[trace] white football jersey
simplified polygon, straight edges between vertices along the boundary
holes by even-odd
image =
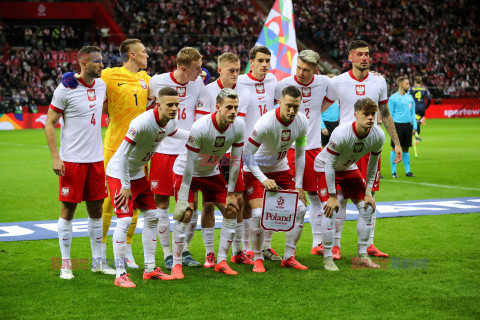
[[[124,139],[135,147],[130,153],[128,159],[130,180],[134,180],[139,179],[145,176],[143,167],[152,157],[160,144],[167,138],[175,134],[177,130],[177,119],[170,120],[163,128],[160,124],[159,119],[158,109],[154,108],[141,114],[131,121],[130,126]],[[119,166],[119,158],[124,155],[119,153],[120,148],[114,155],[109,162],[106,169],[106,174],[111,177],[121,179],[121,169]]]
[[[328,145],[317,156],[314,163],[314,169],[318,172],[325,172],[325,164],[327,153],[328,152],[337,156],[338,158],[337,162],[334,166],[335,171],[348,171],[357,169],[356,162],[367,153],[377,154],[381,153],[385,138],[385,134],[383,130],[376,125],[372,127],[366,137],[360,138],[358,137],[355,126],[355,122],[347,122],[335,128],[331,135]]]
[[[224,88],[219,78],[218,80],[209,84],[202,88],[198,100],[196,108],[196,118],[198,119],[200,116],[209,114],[216,111],[216,98],[220,91]],[[247,109],[249,105],[250,101],[250,95],[248,90],[242,87],[234,86],[233,89],[238,95],[239,99],[238,112],[237,116],[241,117],[245,117]]]
[[[72,89],[59,85],[56,89],[53,96],[50,108],[57,112],[62,114],[63,119],[60,131],[60,149],[59,153],[60,157],[63,161],[79,163],[92,163],[104,160],[102,142],[101,124],[103,103],[107,100],[106,93],[106,85],[102,79],[96,78],[90,88],[81,78],[76,89]]]
[[[165,87],[170,87],[176,89],[180,100],[177,117],[178,121],[178,128],[189,131],[194,121],[195,109],[200,91],[204,86],[202,78],[198,77],[196,81],[192,81],[182,84],[177,82],[174,77],[172,72],[158,75],[154,75],[150,80],[149,85],[149,99],[157,98],[159,90]],[[183,152],[186,140],[181,143],[179,139],[174,139],[169,137],[160,146],[157,151],[159,153],[177,155]]]
[[[280,114],[280,107],[268,112],[259,119],[255,125],[253,131],[248,140],[252,144],[259,147],[258,151],[254,154],[254,159],[246,159],[244,156],[244,171],[250,172],[246,164],[249,161],[254,161],[263,173],[284,171],[289,170],[288,163],[286,157],[288,151],[292,144],[299,138],[306,138],[308,130],[308,119],[302,113],[298,113],[292,122],[287,124],[283,123]]]
[[[231,146],[238,147],[243,146],[245,124],[242,120],[236,119],[233,123],[229,124],[225,130],[221,131],[219,130],[215,116],[216,116],[216,111],[207,116],[202,117],[192,125],[186,148],[198,154],[198,158],[194,161],[193,177],[206,177],[219,174],[218,164],[227,151]],[[187,150],[179,155],[174,163],[173,170],[175,174],[182,175],[186,164],[187,156]]]
[[[273,74],[269,73],[261,80],[254,78],[250,71],[249,73],[238,76],[237,86],[246,88],[250,94],[250,103],[247,110],[245,118],[245,124],[246,128],[245,133],[245,139],[248,139],[253,130],[253,128],[258,119],[269,111],[274,109],[275,103],[274,98],[277,81]]]
[[[325,98],[328,102],[332,103],[338,99],[340,112],[340,124],[352,121],[355,121],[354,112],[354,104],[359,99],[366,98],[370,98],[378,105],[380,105],[388,103],[386,80],[381,76],[377,76],[371,73],[367,73],[366,77],[360,81],[354,77],[352,70],[351,70],[331,79]]]
[[[310,83],[306,85],[300,83],[295,75],[282,79],[277,85],[275,91],[275,100],[281,100],[281,93],[283,89],[289,86],[296,86],[302,93],[302,101],[299,112],[303,113],[307,118],[309,122],[309,129],[308,129],[306,150],[321,148],[321,126],[322,122],[321,113],[321,108],[322,102],[330,82],[330,78],[322,75],[315,75]]]

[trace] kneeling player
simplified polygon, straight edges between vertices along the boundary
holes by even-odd
[[[194,193],[198,190],[202,191],[205,202],[213,202],[219,209],[223,216],[217,262],[215,266],[215,271],[233,275],[238,274],[228,266],[226,260],[235,232],[236,218],[238,207],[234,191],[238,175],[244,136],[245,126],[243,121],[236,120],[238,109],[238,95],[234,90],[226,88],[221,90],[216,99],[217,103],[217,111],[198,120],[192,125],[189,139],[186,145],[186,153],[181,154],[175,162],[173,169],[176,175],[175,190],[177,201],[174,214],[175,224],[173,232],[173,253],[174,253],[172,274],[178,279],[184,278],[181,257],[185,240],[185,232],[193,212]],[[218,162],[232,146],[228,186],[218,168]]]
[[[291,267],[297,269],[308,269],[294,259],[296,245],[301,235],[306,207],[305,208],[306,198],[302,186],[305,163],[305,150],[308,127],[308,120],[305,115],[298,113],[301,102],[301,93],[299,89],[293,86],[289,86],[282,90],[279,107],[266,113],[256,122],[252,133],[245,148],[244,161],[244,177],[247,193],[247,199],[252,209],[252,226],[251,237],[254,256],[253,272],[265,272],[262,250],[264,231],[261,225],[261,218],[264,188],[276,191],[280,187],[284,189],[296,189],[299,193],[300,201],[298,205],[297,214],[294,228],[286,234],[286,249],[281,263],[282,267]],[[294,141],[295,143],[295,175],[289,167],[286,157],[287,153]]]
[[[117,224],[113,236],[113,244],[117,273],[115,284],[122,287],[135,287],[134,283],[130,280],[125,270],[126,239],[128,230],[132,221],[133,209],[140,209],[144,217],[144,225],[142,235],[145,269],[142,279],[150,279],[171,280],[175,278],[163,273],[160,268],[156,267],[155,258],[157,235],[157,226],[160,214],[155,204],[154,197],[144,172],[143,167],[151,158],[162,141],[168,136],[177,136],[181,139],[188,134],[183,130],[177,131],[177,122],[176,118],[179,102],[178,94],[174,88],[162,88],[158,94],[159,99],[156,108],[145,112],[134,119],[130,124],[129,129],[121,145],[107,165],[106,171],[109,190],[112,196],[112,201],[117,217]]]
[[[378,264],[374,263],[367,255],[367,244],[372,228],[372,216],[375,209],[375,202],[372,196],[372,188],[379,159],[385,139],[385,135],[381,128],[375,126],[375,115],[378,109],[377,105],[369,98],[357,100],[354,106],[356,121],[346,123],[336,128],[333,132],[328,145],[317,157],[315,161],[315,168],[318,180],[318,190],[324,211],[324,219],[322,225],[322,231],[324,251],[324,268],[331,271],[339,270],[333,261],[332,249],[335,231],[335,220],[339,206],[336,191],[336,183],[340,186],[345,199],[350,198],[357,208],[359,212],[357,224],[358,246],[359,258],[354,262],[364,265],[369,268],[379,268]],[[366,153],[370,153],[367,172],[367,183],[355,163]]]

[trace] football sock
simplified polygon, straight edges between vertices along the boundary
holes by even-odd
[[[402,161],[404,165],[406,173],[407,173],[411,172],[410,163],[410,157],[408,152],[403,152],[402,159]]]
[[[144,218],[144,224],[142,232],[142,240],[144,252],[144,261],[145,265],[149,264],[153,264],[155,267],[155,256],[157,244],[157,234],[158,226],[159,214],[157,209],[153,210],[146,210],[141,212]]]
[[[217,264],[227,259],[227,255],[233,240],[235,232],[236,219],[228,219],[223,217],[221,229],[220,234],[220,242],[218,252]]]
[[[168,209],[158,209],[159,213],[158,232],[158,237],[160,241],[163,250],[164,258],[164,260],[167,256],[172,255],[172,251],[170,247],[170,222],[168,213]]]
[[[177,265],[178,264],[182,265],[182,254],[184,245],[185,235],[186,230],[188,226],[188,223],[178,222],[180,221],[175,221],[173,230],[172,234],[173,244],[173,266]]]
[[[102,235],[103,237],[102,228],[102,218],[96,219],[88,217],[87,222],[88,234],[90,239],[92,255],[92,260],[97,261],[102,258]]]
[[[335,233],[335,228],[337,213],[333,212],[332,216],[328,219],[324,214],[322,221],[322,236],[324,252],[324,257],[331,257],[333,256],[332,251]],[[323,206],[325,206],[327,202],[323,202]]]
[[[235,227],[235,233],[232,244],[232,255],[236,255],[240,252],[242,251],[242,245],[243,225],[243,221],[241,222],[236,222]]]
[[[202,236],[206,252],[206,256],[207,255],[212,252],[214,252],[214,228],[202,228]]]
[[[261,226],[260,222],[262,209],[257,207],[256,209],[252,209],[251,228],[251,237],[252,247],[254,254],[254,260],[263,259],[262,246],[264,242],[264,230]]]
[[[251,226],[251,218],[244,218],[243,221],[243,230],[242,239],[243,249],[246,251],[251,251],[252,249],[250,242]]]
[[[311,226],[313,239],[312,242],[312,248],[319,246],[322,242],[322,223],[323,211],[321,206],[319,197],[316,195],[309,196],[310,205],[309,218]]]
[[[271,248],[271,243],[273,235],[274,232],[270,230],[265,230],[264,233],[263,250],[267,250],[267,249]],[[261,217],[258,218],[261,219]]]
[[[283,259],[286,260],[294,255],[297,244],[301,236],[303,230],[303,226],[304,218],[306,211],[306,206],[301,203],[297,208],[297,213],[296,217],[295,224],[292,230],[286,232],[286,239],[285,250]]]
[[[356,206],[359,212],[357,223],[358,250],[358,254],[367,254],[367,243],[371,232],[372,222],[371,224],[373,209],[371,206],[367,206],[367,209],[364,208],[365,202],[361,201],[356,204]]]
[[[59,242],[62,259],[63,260],[70,260],[70,252],[72,240],[72,220],[66,220],[62,218],[58,219],[57,227]]]
[[[194,211],[193,213],[190,221],[187,228],[185,238],[185,242],[184,251],[189,251],[189,249],[190,243],[195,233],[198,220],[198,211]]]
[[[121,218],[117,218],[117,225],[114,232],[113,237],[113,248],[115,261],[116,273],[117,278],[126,273],[125,266],[126,242],[127,233],[133,217],[123,217]]]
[[[396,155],[395,151],[392,150],[390,154],[390,162],[391,166],[392,174],[396,173],[396,163],[394,163],[395,158],[396,160]]]
[[[376,215],[377,211],[376,209],[373,213],[372,218],[372,227],[369,239],[367,243],[367,248],[371,245],[373,244],[374,236],[376,221]]]
[[[337,197],[339,205],[339,209],[335,219],[335,229],[334,246],[339,246],[337,247],[341,248],[341,237],[343,228],[346,218],[346,210],[348,199],[344,199],[342,194],[338,193]]]

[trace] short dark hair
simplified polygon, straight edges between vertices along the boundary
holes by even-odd
[[[354,50],[359,49],[357,48],[369,47],[369,45],[366,41],[362,40],[354,40],[348,44],[348,51],[349,53]]]
[[[364,98],[356,101],[354,105],[354,110],[357,111],[364,111],[365,114],[374,114],[378,111],[378,107],[377,105],[372,99],[368,98]]]
[[[401,76],[397,78],[396,81],[397,86],[401,86],[400,85],[403,81],[409,79],[405,76]]]
[[[121,44],[119,48],[120,55],[122,59],[123,62],[128,62],[130,49],[132,45],[137,43],[141,43],[141,40],[137,39],[125,39]]]
[[[78,61],[80,62],[90,54],[94,52],[100,52],[101,54],[101,50],[99,47],[93,46],[83,46],[78,52]]]
[[[420,76],[415,76],[414,78],[414,82],[420,84],[422,84],[422,77]]]
[[[271,56],[271,52],[270,51],[267,47],[263,46],[256,46],[252,48],[249,53],[249,59],[251,60],[255,60],[257,53],[260,52],[265,54]]]
[[[170,87],[165,87],[161,89],[160,89],[158,93],[158,99],[160,100],[162,97],[167,96],[178,96],[178,94],[176,90],[174,88]]]
[[[289,86],[287,87],[286,87],[282,90],[281,95],[283,97],[288,95],[289,96],[295,98],[301,97],[301,93],[299,89],[297,87],[293,86]]]

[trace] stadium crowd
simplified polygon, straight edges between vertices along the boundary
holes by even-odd
[[[477,95],[480,87],[479,63],[479,31],[474,28],[476,12],[471,6],[460,6],[458,2],[446,2],[440,6],[425,0],[410,2],[364,0],[359,2],[322,0],[309,0],[294,3],[297,37],[309,47],[322,51],[342,67],[342,71],[349,69],[349,63],[346,59],[346,45],[353,38],[361,38],[371,43],[373,68],[383,74],[394,92],[394,79],[400,75],[423,76],[434,97],[464,97]],[[204,66],[211,71],[216,70],[216,58],[223,52],[229,51],[239,55],[243,70],[248,62],[248,48],[254,45],[265,19],[265,14],[255,8],[250,0],[210,0],[190,1],[179,7],[174,0],[159,2],[119,0],[114,3],[116,19],[127,37],[137,37],[149,45],[149,66],[147,72],[152,75],[172,70],[175,64],[175,53],[184,46],[197,47],[204,56]],[[98,45],[109,58],[104,60],[106,67],[121,65],[117,47],[107,41],[99,29],[96,35],[73,26],[49,27],[26,27],[21,35],[18,28],[9,30],[9,25],[0,27],[0,102],[2,109],[22,106],[46,105],[51,99],[55,87],[63,73],[74,68],[77,63],[58,53],[87,44]],[[213,81],[217,72],[212,72]]]

